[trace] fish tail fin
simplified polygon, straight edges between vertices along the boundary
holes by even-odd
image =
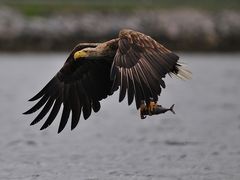
[[[174,114],[176,114],[174,110],[175,109],[173,109],[175,104],[174,104],[168,109]]]

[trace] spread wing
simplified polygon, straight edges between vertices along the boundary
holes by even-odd
[[[165,88],[165,84],[162,78],[164,78],[166,74],[172,72],[177,73],[178,68],[179,64],[177,64],[179,57],[154,40],[150,37],[138,32],[130,30],[121,30],[119,36],[118,49],[115,56],[111,71],[111,77],[114,81],[113,85],[113,89],[117,89],[120,85],[120,90],[119,99],[120,103],[124,98],[127,92],[128,96],[128,104],[130,105],[135,97],[136,104],[137,110],[140,106],[141,100],[145,100],[147,102],[151,100],[157,101],[159,96],[161,92],[161,88]]]
[[[35,119],[32,121],[31,125],[35,124],[42,120],[50,110],[50,112],[48,116],[41,128],[41,130],[47,128],[54,121],[63,103],[63,109],[59,127],[58,132],[59,133],[63,130],[71,113],[71,129],[75,128],[79,121],[81,113],[81,111],[85,120],[90,116],[92,111],[97,112],[100,110],[100,100],[110,95],[112,85],[112,81],[110,79],[110,75],[111,63],[103,60],[89,60],[85,59],[77,61],[76,62],[73,58],[74,53],[81,49],[85,46],[77,46],[72,52],[68,58],[64,65],[61,69],[39,93],[29,100],[32,101],[38,101],[33,107],[23,114],[29,114],[33,113],[41,108],[42,109]]]

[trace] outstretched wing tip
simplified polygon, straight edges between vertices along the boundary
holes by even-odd
[[[42,126],[40,129],[41,131],[45,129],[46,129],[46,128]]]
[[[60,134],[63,130],[64,129],[58,129],[57,134]]]
[[[28,111],[26,111],[21,114],[25,115],[28,115],[29,114]]]
[[[37,100],[39,98],[36,98],[35,96],[29,99],[27,100],[30,102]]]
[[[30,125],[31,126],[35,125],[36,123],[31,122]]]

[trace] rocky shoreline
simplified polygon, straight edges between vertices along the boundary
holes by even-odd
[[[117,36],[119,30],[123,28],[131,28],[145,33],[150,35],[168,47],[175,50],[190,51],[240,51],[240,13],[235,11],[226,11],[213,13],[188,9],[165,11],[138,11],[125,13],[115,12],[109,13],[98,12],[94,12],[74,14],[57,14],[41,17],[27,17],[18,12],[8,8],[0,8],[0,51],[63,51],[72,49],[73,46],[79,42],[89,41],[92,42],[103,41]]]

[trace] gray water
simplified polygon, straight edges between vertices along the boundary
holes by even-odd
[[[61,134],[57,134],[59,115],[53,125],[46,130],[38,131],[42,123],[34,126],[28,126],[35,115],[25,116],[21,114],[34,104],[26,101],[41,89],[59,69],[65,61],[66,54],[0,54],[0,61],[0,124],[0,180],[50,180],[54,179],[63,180],[174,180],[240,180],[240,54],[180,54],[182,60],[188,64],[193,73],[193,80],[184,82],[177,79],[166,78],[167,88],[162,92],[159,103],[166,107],[175,103],[176,116],[170,113],[151,117],[141,121],[134,105],[128,107],[126,101],[120,104],[117,100],[118,92],[113,96],[103,101],[101,110],[98,114],[93,114],[89,120],[85,121],[81,119],[79,125],[74,131],[70,131],[69,123]]]

